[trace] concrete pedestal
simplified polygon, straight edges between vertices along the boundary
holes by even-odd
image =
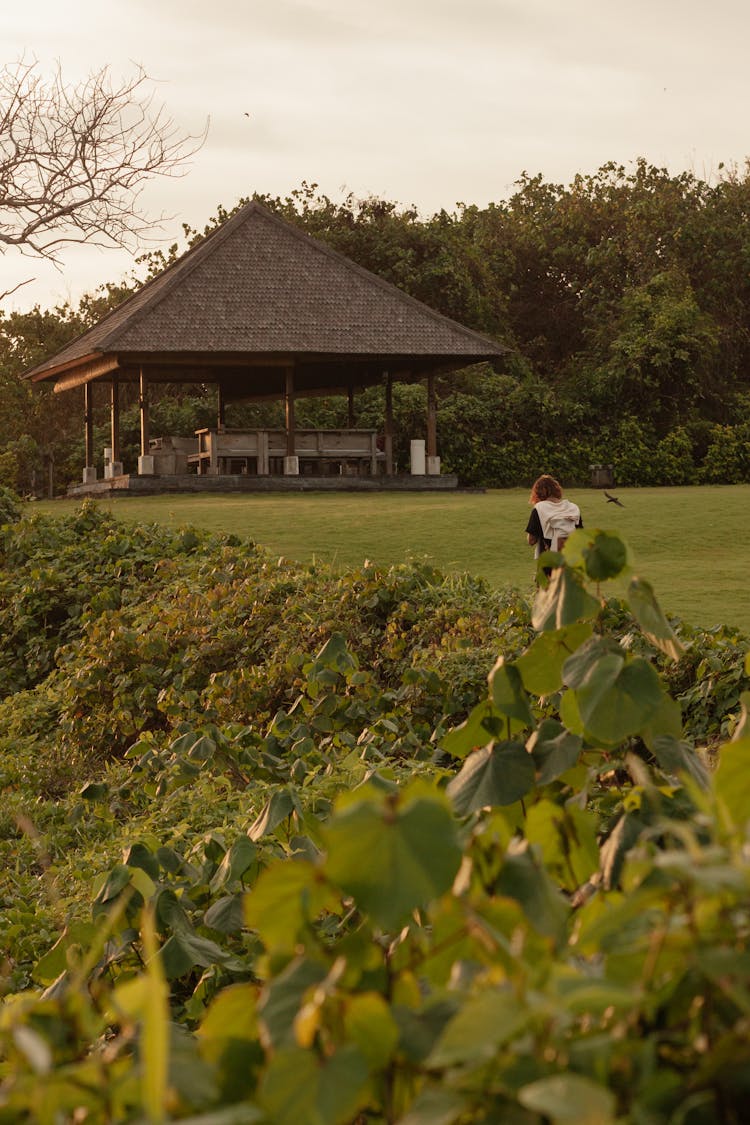
[[[441,460],[439,456],[428,456],[426,459],[426,469],[427,475],[440,475],[441,470],[440,466],[441,464]]]
[[[424,439],[412,439],[410,443],[410,470],[412,475],[425,475],[425,443]]]
[[[155,459],[153,455],[147,454],[138,456],[138,474],[142,476],[147,476],[154,475],[155,471]]]
[[[115,477],[123,475],[123,466],[122,462],[107,462],[104,467],[104,479],[111,479]]]
[[[299,457],[295,455],[284,457],[284,476],[295,476],[299,475]]]
[[[88,467],[84,467],[82,477],[82,482],[86,484],[94,483],[97,479],[97,470],[95,466]]]

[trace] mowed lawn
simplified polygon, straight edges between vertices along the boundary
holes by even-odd
[[[463,571],[482,576],[493,585],[531,590],[534,568],[531,549],[526,546],[524,531],[529,511],[526,489],[485,492],[378,494],[317,493],[184,496],[167,495],[145,498],[120,497],[99,502],[124,520],[153,521],[176,527],[192,525],[249,537],[277,555],[299,560],[316,558],[347,566],[369,559],[377,564],[389,564],[411,558],[428,560],[445,571]],[[750,485],[683,488],[613,489],[625,507],[609,504],[600,490],[571,490],[567,495],[580,505],[587,528],[601,528],[620,532],[632,550],[635,572],[651,580],[665,610],[697,626],[733,625],[750,634],[750,586],[744,526],[750,511]],[[32,509],[62,514],[78,504],[67,500],[34,503]]]

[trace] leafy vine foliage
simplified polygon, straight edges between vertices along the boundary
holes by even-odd
[[[546,555],[534,603],[412,563],[383,573],[368,565],[347,574],[273,560],[255,546],[197,532],[125,527],[87,505],[67,521],[30,520],[3,527],[0,615],[6,637],[1,724],[4,992],[0,1015],[0,1122],[161,1121],[286,1124],[479,1122],[740,1122],[748,1097],[748,925],[749,691],[743,638],[677,635],[619,537],[599,530],[575,532],[562,555]],[[73,573],[81,596],[65,617],[60,588]]]

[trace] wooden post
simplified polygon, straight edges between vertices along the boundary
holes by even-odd
[[[393,476],[394,469],[393,458],[393,397],[392,378],[390,372],[385,372],[385,468],[386,476]]]
[[[426,454],[428,458],[437,456],[437,403],[435,387],[435,377],[432,373],[427,376],[427,429]]]
[[[140,448],[141,456],[147,456],[149,452],[150,424],[149,415],[148,388],[147,382],[142,365],[139,372],[139,399],[140,421]]]
[[[352,384],[349,384],[348,389],[348,428],[353,429],[355,425],[354,396],[354,388]]]
[[[93,390],[91,382],[84,383],[84,417],[85,439],[85,470],[89,470],[93,468],[94,464],[94,445],[93,422]]]
[[[217,390],[217,427],[220,432],[224,432],[226,419],[226,405],[222,385],[219,383]]]
[[[299,475],[299,460],[295,452],[295,411],[294,388],[294,369],[291,365],[285,369],[285,393],[284,397],[285,407],[286,453],[284,464],[284,475]]]
[[[116,371],[112,376],[110,404],[111,422],[111,462],[116,463],[120,461],[120,424],[119,381]]]
[[[286,448],[286,456],[293,456],[295,453],[295,411],[294,388],[294,370],[291,366],[286,368],[285,373],[285,396],[284,400],[285,406]]]

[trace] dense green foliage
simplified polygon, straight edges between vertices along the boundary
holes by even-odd
[[[323,565],[294,566],[229,537],[121,524],[88,505],[64,521],[36,517],[2,529],[0,764],[0,948],[6,949],[0,1015],[0,1122],[164,1121],[310,1123],[615,1122],[740,1122],[747,1100],[748,884],[748,674],[743,637],[674,630],[616,535],[588,530],[571,538],[534,603],[416,565],[335,573]],[[629,573],[626,601],[604,597],[609,580]]]
[[[613,463],[620,485],[750,481],[750,383],[750,171],[725,168],[713,184],[686,172],[677,176],[638,160],[631,170],[611,163],[565,187],[524,174],[510,198],[484,208],[463,204],[426,218],[386,200],[346,198],[337,204],[307,184],[285,199],[257,197],[316,237],[444,313],[509,344],[514,350],[501,373],[478,367],[440,381],[439,392],[440,447],[445,468],[457,472],[464,483],[499,487],[523,483],[552,468],[569,484],[587,482],[591,463]],[[0,462],[0,476],[25,491],[42,485],[42,460],[53,461],[59,482],[77,476],[82,457],[80,397],[72,392],[55,401],[18,383],[18,372],[53,351],[124,296],[129,286],[109,287],[79,307],[10,315],[0,321],[0,420],[15,420],[4,428],[9,463]],[[180,387],[154,406],[153,432],[188,433],[214,416],[213,401]],[[397,460],[406,466],[409,438],[423,432],[426,406],[423,387],[400,385],[396,388]],[[345,425],[347,406],[343,400],[309,400],[299,404],[298,424]],[[383,392],[377,387],[358,396],[357,411],[361,425],[383,425]],[[230,424],[279,422],[279,409],[267,405],[235,408]],[[135,455],[138,417],[125,403],[123,453],[127,461]],[[139,263],[147,277],[174,259],[182,248],[176,244],[166,253],[150,254]],[[221,208],[204,231],[184,229],[186,247],[229,214]],[[103,428],[95,446],[109,444]]]

